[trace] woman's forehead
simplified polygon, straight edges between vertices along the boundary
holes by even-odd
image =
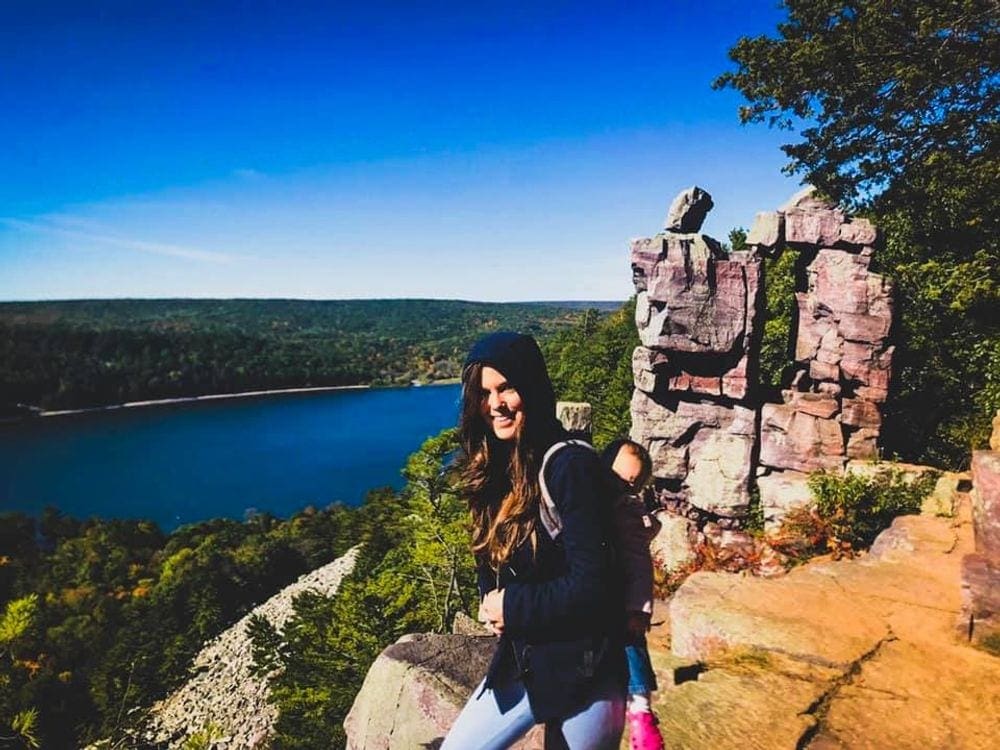
[[[507,378],[500,371],[490,366],[486,365],[482,367],[481,382],[484,387],[494,387],[505,384],[507,382]]]

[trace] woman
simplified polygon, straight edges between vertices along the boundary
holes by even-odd
[[[622,644],[622,605],[608,539],[610,507],[600,499],[607,480],[594,452],[583,446],[566,446],[554,453],[546,465],[545,482],[563,521],[557,540],[551,539],[539,520],[540,490],[539,471],[547,449],[567,436],[555,417],[555,399],[540,350],[532,337],[502,331],[485,337],[472,348],[463,372],[463,403],[459,429],[463,450],[463,472],[472,511],[473,545],[482,599],[480,617],[500,639],[486,676],[469,700],[445,740],[441,750],[498,750],[508,747],[537,723],[546,724],[546,747],[591,750],[617,748],[623,727],[626,672]]]

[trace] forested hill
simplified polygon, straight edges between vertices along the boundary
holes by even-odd
[[[12,411],[17,403],[53,408],[78,408],[140,400],[291,387],[367,384],[383,385],[457,377],[464,356],[474,339],[486,331],[513,328],[544,339],[579,320],[585,313],[581,303],[490,303],[412,299],[319,301],[297,300],[175,300],[101,300],[0,303],[0,410]]]

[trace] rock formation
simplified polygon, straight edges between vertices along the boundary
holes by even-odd
[[[876,443],[881,425],[880,406],[887,398],[893,348],[886,343],[892,323],[892,286],[883,277],[868,270],[877,237],[876,228],[864,219],[849,219],[840,210],[819,198],[809,187],[795,196],[777,214],[759,214],[747,240],[760,252],[773,253],[783,245],[797,252],[807,280],[806,288],[795,293],[798,311],[795,340],[795,373],[790,387],[782,392],[783,403],[762,406],[760,464],[765,467],[758,481],[764,513],[773,525],[789,508],[800,503],[806,474],[816,470],[839,471],[849,459],[876,459]]]
[[[344,723],[348,750],[387,750],[399,748],[437,747],[487,669],[497,640],[492,636],[473,636],[423,634],[404,636],[381,653],[371,667]],[[535,730],[512,747],[516,750],[542,750],[541,731]]]
[[[748,251],[726,252],[718,242],[697,232],[713,201],[701,188],[689,188],[673,200],[663,233],[631,242],[631,261],[637,298],[636,319],[641,345],[633,353],[632,437],[648,447],[654,460],[655,487],[661,506],[692,521],[691,534],[708,522],[727,530],[741,527],[756,483],[768,526],[776,526],[789,509],[810,501],[806,475],[816,470],[841,471],[849,460],[875,459],[881,420],[880,406],[887,397],[893,349],[887,342],[892,320],[891,285],[868,269],[878,232],[866,219],[851,219],[807,187],[778,211],[759,214],[747,237]],[[796,293],[798,313],[794,329],[795,372],[779,403],[761,403],[754,379],[759,351],[759,320],[762,303],[762,257],[787,249],[797,253],[803,285]]]
[[[681,193],[672,203],[664,232],[631,242],[631,261],[637,298],[636,319],[641,345],[633,353],[634,394],[632,402],[632,438],[648,447],[654,460],[655,489],[662,505],[689,517],[736,525],[749,506],[751,469],[756,434],[755,412],[746,399],[750,393],[750,358],[761,289],[761,261],[747,252],[726,252],[716,240],[697,232],[713,201],[705,191],[695,187]]]
[[[974,451],[972,459],[974,550],[963,559],[962,574],[962,610],[958,621],[959,633],[977,643],[992,641],[1000,648],[1000,451],[994,450]],[[1000,445],[1000,425],[995,421],[990,446]]]
[[[252,676],[253,655],[247,627],[251,617],[259,614],[280,630],[291,617],[293,598],[307,590],[327,596],[335,594],[342,580],[353,569],[358,550],[356,546],[336,560],[303,576],[257,607],[205,646],[193,661],[191,679],[171,695],[153,706],[144,734],[144,741],[171,748],[181,748],[192,735],[210,730],[214,738],[210,746],[216,750],[239,750],[270,747],[269,737],[277,717],[276,709],[267,702],[268,690],[265,679]]]

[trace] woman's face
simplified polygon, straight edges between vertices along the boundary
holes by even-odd
[[[492,367],[483,366],[481,378],[481,413],[484,419],[497,438],[504,441],[513,440],[518,433],[524,421],[523,402],[519,393],[508,382],[504,375]]]

